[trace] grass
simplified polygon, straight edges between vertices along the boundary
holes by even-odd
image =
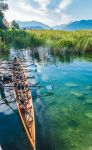
[[[78,53],[92,51],[92,32],[91,30],[77,31],[70,32],[66,31],[56,31],[52,30],[54,31],[27,31],[27,32],[36,36],[36,37],[42,41],[44,41],[45,45],[50,46],[53,50],[56,53],[69,52],[73,52]]]
[[[0,47],[1,49],[0,50],[2,49],[2,50],[6,49],[4,47],[2,48],[2,44],[9,46],[10,44],[10,47],[23,49],[24,48],[31,47],[29,48],[38,46],[42,45],[42,41],[39,40],[41,39],[37,39],[36,35],[34,35],[22,30],[11,29],[9,30],[0,30],[0,39],[1,37]]]
[[[75,53],[83,53],[92,51],[92,30],[88,30],[74,31],[69,32],[67,31],[57,31],[53,30],[49,31],[45,30],[40,31],[36,30],[29,30],[25,31],[21,30],[11,29],[6,31],[4,30],[0,30],[0,51],[4,51],[3,52],[7,51],[10,47],[21,48],[30,48],[34,47],[43,46],[49,47],[51,48],[53,53],[58,54]]]

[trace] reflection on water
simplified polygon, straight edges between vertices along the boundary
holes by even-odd
[[[40,47],[30,51],[29,49],[25,50],[11,50],[9,57],[11,60],[14,56],[18,56],[22,61],[24,61],[26,66],[33,63],[36,65],[30,67],[31,72],[28,72],[28,76],[34,78],[29,78],[29,80],[32,84],[36,84],[36,86],[30,88],[32,92],[33,99],[35,111],[36,123],[36,132],[37,150],[91,150],[92,148],[92,55],[76,56],[70,55],[72,56],[64,56],[60,57],[50,53],[50,50],[45,48]],[[28,150],[28,144],[26,140],[25,135],[21,127],[21,124],[16,114],[10,113],[12,114],[5,115],[5,111],[1,111],[0,116],[0,123],[1,121],[0,129],[0,142],[4,150],[6,146],[10,150],[13,144],[14,149],[18,150],[23,149]],[[24,145],[20,144],[23,143]],[[36,69],[33,68],[36,67]],[[7,139],[8,136],[8,141]]]
[[[36,47],[38,48],[34,48],[30,50],[29,48],[27,49],[21,49],[23,50],[18,49],[16,50],[11,48],[10,52],[4,53],[0,52],[0,59],[3,60],[7,60],[15,56],[16,56],[20,59],[24,61],[24,60],[29,61],[30,61],[30,59],[34,60],[34,59],[38,62],[50,63],[54,63],[54,64],[58,61],[65,63],[70,63],[76,59],[76,60],[80,60],[81,59],[82,61],[86,61],[91,62],[92,60],[92,54],[91,52],[87,53],[80,54],[70,53],[67,52],[62,54],[61,55],[55,52],[54,54],[54,50],[49,49],[51,48],[41,47]]]
[[[4,53],[6,52],[2,53],[0,50],[0,60],[8,60],[9,58],[9,54],[10,56],[9,52]]]

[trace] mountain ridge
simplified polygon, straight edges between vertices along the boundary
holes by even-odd
[[[92,29],[92,20],[82,20],[78,21],[71,22],[68,24],[66,24],[54,26],[54,29],[61,30],[81,30]]]
[[[50,26],[45,24],[38,21],[33,21],[35,20],[29,21],[21,21],[17,20],[16,22],[19,24],[20,28],[33,29],[39,29],[37,30],[41,29],[45,30],[43,29],[47,30],[50,30],[52,28]]]
[[[42,23],[41,22],[32,20],[33,21],[16,21],[19,25],[21,29],[32,29],[36,30],[34,29],[39,30],[51,30],[53,28],[55,30],[84,30],[89,29],[87,30],[92,29],[92,20],[91,19],[89,20],[83,20],[70,22],[69,24],[63,24],[57,25],[52,27],[46,24]]]

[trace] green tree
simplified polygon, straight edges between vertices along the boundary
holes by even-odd
[[[19,25],[14,19],[11,23],[11,27],[14,28],[19,29]]]
[[[4,16],[4,11],[8,9],[8,4],[5,2],[8,0],[0,0],[0,16],[4,17],[2,16]]]
[[[8,9],[8,7],[7,0],[0,0],[0,28],[1,28],[5,29],[6,27],[5,23],[3,22],[4,16],[4,11]]]

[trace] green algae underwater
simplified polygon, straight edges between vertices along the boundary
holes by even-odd
[[[48,88],[35,88],[31,89],[32,93],[34,106],[35,110],[36,124],[36,132],[37,150],[92,150],[92,58],[92,54],[86,55],[79,57],[77,56],[66,62],[62,61],[65,59],[60,59],[60,57],[51,54],[48,49],[40,47],[39,48],[35,48],[34,52],[27,50],[14,50],[12,49],[10,53],[8,58],[12,59],[15,54],[22,60],[27,60],[29,64],[33,62],[37,64],[37,72],[32,71],[32,67],[29,76],[35,75],[35,82],[39,82],[40,85],[43,85]],[[8,142],[4,143],[4,138],[1,144],[5,146],[9,145],[9,138]],[[20,143],[19,148],[23,150],[22,142],[20,137]],[[12,144],[15,150],[15,141],[12,141]],[[11,132],[12,136],[16,137],[15,132]],[[17,122],[17,127],[20,126],[19,121],[15,121]],[[29,150],[28,149],[25,145],[25,150]],[[3,130],[2,132],[0,127],[0,133],[5,131]],[[14,130],[18,132],[18,128]],[[11,125],[12,118],[10,123]],[[0,112],[0,116],[2,115]],[[23,132],[20,136],[22,136]],[[12,126],[9,127],[13,128]],[[0,138],[1,140],[1,133]],[[9,126],[9,120],[8,124]],[[18,135],[17,138],[18,141]],[[5,122],[7,123],[4,119]]]

